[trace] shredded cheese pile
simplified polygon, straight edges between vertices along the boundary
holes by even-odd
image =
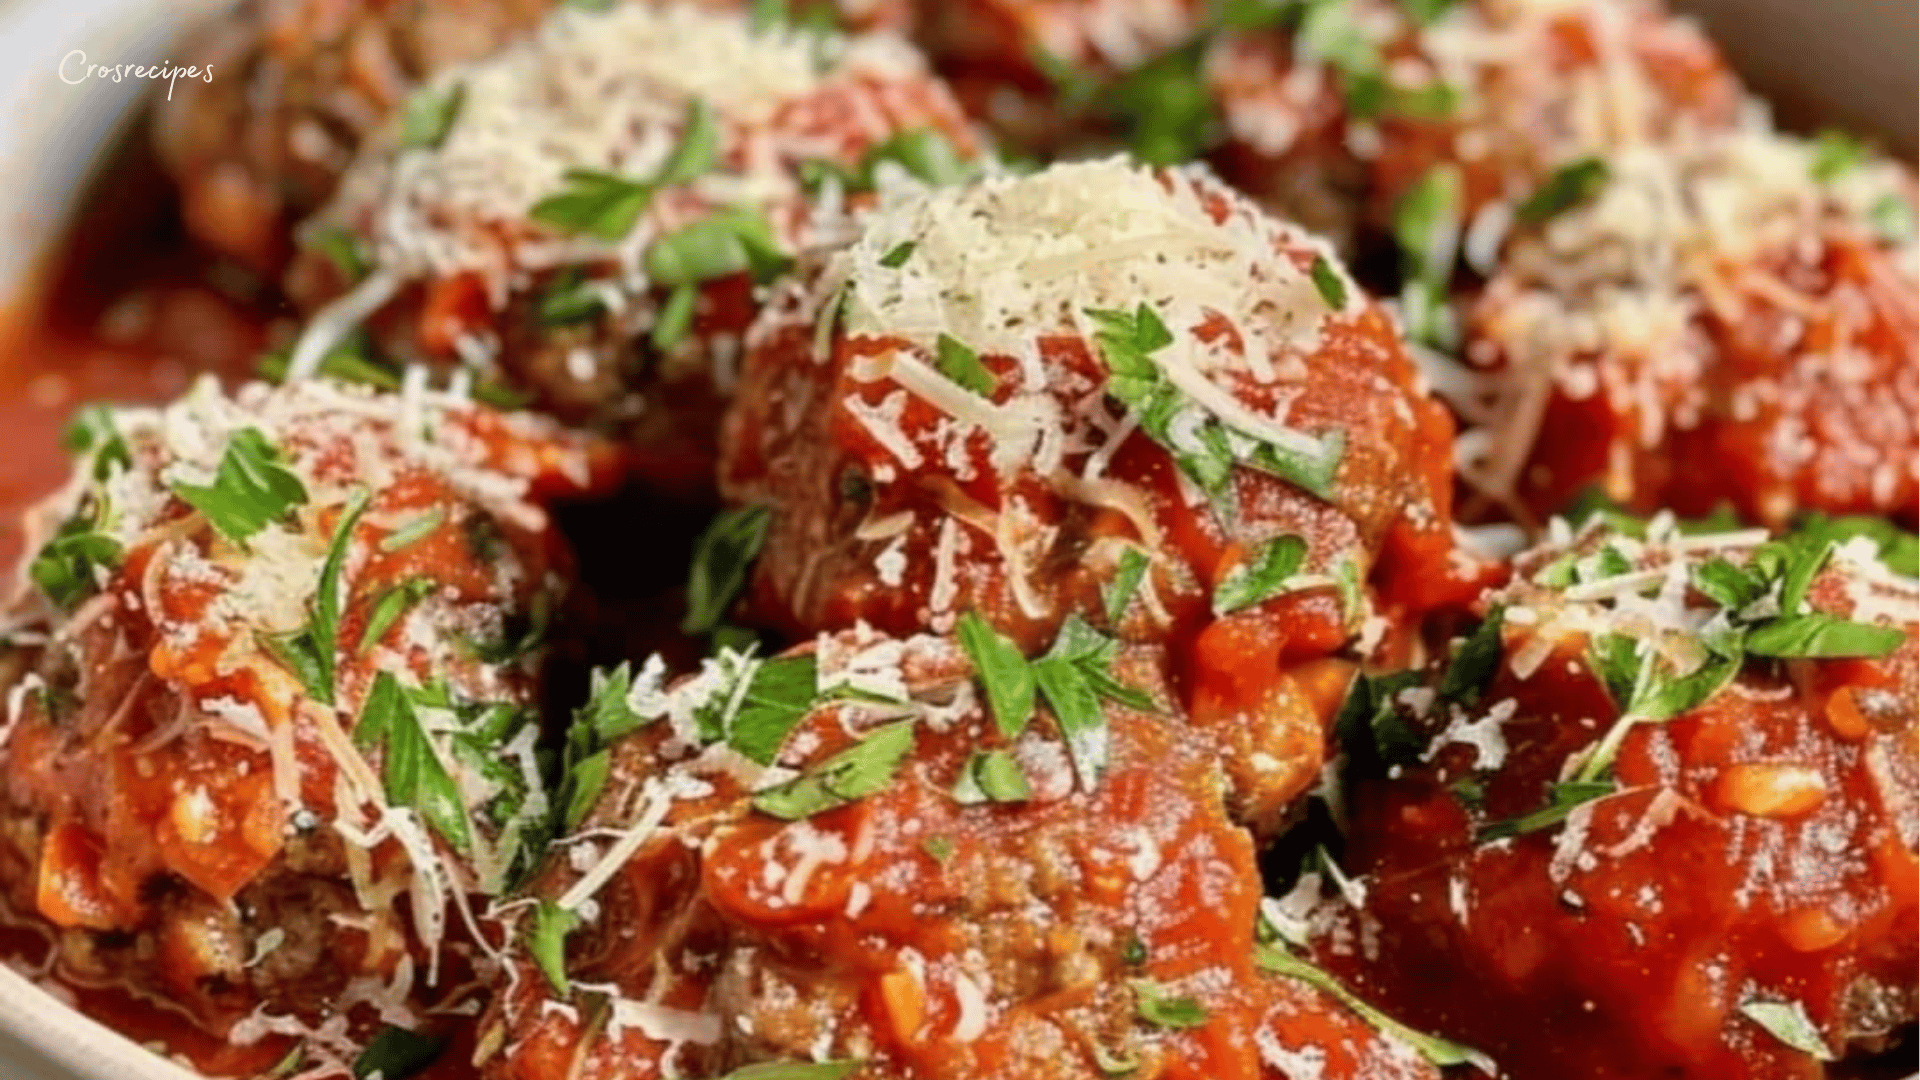
[[[1909,184],[1899,166],[1887,161],[1863,162],[1825,183],[1815,179],[1811,144],[1762,129],[1745,129],[1686,148],[1639,146],[1608,157],[1609,183],[1588,203],[1568,210],[1510,244],[1499,274],[1480,303],[1479,329],[1467,358],[1489,368],[1473,392],[1455,400],[1474,429],[1461,436],[1458,465],[1470,481],[1491,494],[1511,494],[1525,468],[1551,394],[1578,401],[1602,393],[1613,410],[1632,419],[1631,439],[1640,447],[1656,448],[1671,429],[1696,427],[1710,404],[1704,379],[1717,361],[1718,347],[1700,326],[1706,317],[1734,326],[1752,300],[1804,316],[1818,316],[1835,297],[1806,294],[1772,273],[1766,263],[1805,258],[1806,245],[1835,237],[1859,239],[1888,253],[1887,266],[1912,292],[1917,253],[1913,238],[1888,246],[1867,225],[1876,206],[1891,198],[1910,206]],[[1848,371],[1843,342],[1828,361],[1836,377]]]
[[[431,88],[460,94],[457,112],[438,147],[397,149],[393,129],[349,170],[331,219],[366,223],[378,265],[403,277],[481,272],[500,296],[515,274],[616,254],[635,275],[650,238],[717,205],[765,205],[801,197],[795,162],[836,158],[850,128],[886,135],[886,117],[854,114],[834,117],[837,127],[794,120],[787,111],[829,83],[925,78],[924,64],[906,42],[884,34],[847,38],[782,28],[752,29],[743,18],[682,5],[620,4],[600,13],[563,5],[529,39],[494,56],[438,76]],[[559,237],[525,220],[534,204],[560,190],[568,169],[594,169],[642,179],[653,174],[672,151],[693,101],[703,101],[717,114],[724,168],[690,183],[690,198],[660,201],[634,234],[617,243]],[[776,219],[776,227],[792,230],[799,222]]]

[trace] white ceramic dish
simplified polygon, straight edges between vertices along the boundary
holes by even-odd
[[[88,175],[100,166],[142,96],[156,84],[74,78],[88,64],[156,64],[171,61],[170,47],[182,28],[222,6],[222,0],[0,0],[0,300],[29,304],[33,270],[58,239]],[[1920,7],[1911,0],[1693,0],[1676,5],[1697,12],[1753,87],[1778,103],[1783,119],[1798,126],[1829,122],[1872,133],[1897,153],[1913,156],[1920,105]],[[0,1080],[193,1080],[194,1076],[65,1007],[21,974],[0,967]]]

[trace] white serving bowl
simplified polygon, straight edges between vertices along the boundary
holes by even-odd
[[[89,175],[102,165],[152,83],[73,79],[82,64],[159,64],[177,59],[170,49],[182,29],[223,6],[223,0],[0,0],[0,299],[17,312],[31,307],[35,273],[62,233]],[[1735,65],[1757,90],[1778,102],[1783,119],[1800,126],[1831,122],[1874,134],[1892,150],[1911,157],[1916,143],[1916,41],[1920,39],[1920,7],[1911,0],[1693,0],[1676,5],[1699,13]],[[192,1080],[196,1077],[67,1008],[20,974],[0,967],[0,1080]]]

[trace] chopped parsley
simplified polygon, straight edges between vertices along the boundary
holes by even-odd
[[[358,282],[366,276],[371,267],[371,261],[362,241],[353,231],[339,224],[326,224],[304,230],[299,238],[300,246],[318,253],[332,263],[343,279],[349,282]]]
[[[1809,168],[1810,175],[1817,181],[1824,183],[1833,181],[1860,166],[1868,159],[1869,153],[1866,144],[1853,135],[1834,129],[1827,129],[1818,133],[1813,141],[1813,158]]]
[[[610,745],[619,738],[641,728],[647,721],[635,712],[629,701],[632,685],[632,669],[625,663],[611,670],[595,669],[591,676],[588,703],[575,710],[563,752],[561,782],[555,801],[557,821],[565,833],[577,829],[596,803],[608,779],[611,766]]]
[[[363,488],[355,491],[341,511],[322,564],[313,597],[308,606],[308,620],[301,629],[285,634],[265,635],[262,639],[269,649],[298,676],[311,697],[322,704],[333,705],[336,656],[339,648],[337,637],[341,611],[340,580],[353,530],[371,502],[371,493]]]
[[[1208,1011],[1194,998],[1170,995],[1157,981],[1149,979],[1132,979],[1128,981],[1136,996],[1136,1013],[1141,1019],[1161,1027],[1175,1029],[1188,1029],[1202,1026],[1208,1021]]]
[[[851,1060],[808,1063],[792,1063],[780,1062],[749,1065],[738,1068],[716,1080],[841,1080],[864,1067],[865,1061]]]
[[[395,1026],[388,1026],[378,1033],[368,1044],[352,1065],[352,1073],[356,1080],[364,1080],[377,1074],[384,1080],[406,1080],[421,1073],[437,1060],[446,1046],[445,1040],[423,1035]]]
[[[373,605],[355,651],[364,654],[379,644],[405,613],[438,588],[438,583],[429,578],[412,578],[388,588]]]
[[[916,242],[910,240],[901,242],[883,255],[879,261],[881,266],[891,269],[897,269],[905,265],[911,258],[917,247]]]
[[[1034,683],[1052,711],[1064,739],[1077,778],[1083,790],[1094,790],[1108,767],[1110,734],[1101,704],[1103,699],[1137,710],[1150,711],[1155,707],[1151,697],[1119,681],[1110,671],[1120,643],[1097,632],[1076,614],[1067,617],[1051,650],[1031,664]]]
[[[817,159],[803,163],[801,173],[803,182],[812,191],[830,180],[837,183],[849,194],[875,190],[879,169],[891,162],[922,182],[932,186],[947,186],[971,179],[978,171],[978,167],[964,159],[950,139],[937,129],[915,128],[901,131],[868,149],[852,169],[828,159]]]
[[[1276,475],[1323,499],[1331,496],[1334,477],[1345,452],[1345,436],[1337,431],[1321,438],[1313,453],[1276,446],[1229,427],[1178,390],[1151,359],[1152,354],[1173,343],[1173,337],[1159,315],[1144,302],[1133,312],[1089,308],[1086,313],[1096,325],[1095,342],[1110,373],[1106,392],[1134,412],[1142,430],[1167,450],[1183,473],[1205,492],[1219,500],[1229,495],[1233,466],[1241,464]]]
[[[1818,1027],[1807,1014],[1803,1005],[1797,1001],[1774,1001],[1750,1000],[1739,1004],[1739,1011],[1782,1043],[1822,1061],[1837,1060]]]
[[[981,361],[977,350],[943,332],[937,339],[936,348],[937,369],[944,377],[979,396],[990,399],[997,385],[997,378]]]
[[[1471,1065],[1492,1077],[1498,1071],[1493,1061],[1484,1054],[1469,1047],[1410,1028],[1359,997],[1331,975],[1291,952],[1263,918],[1259,943],[1255,947],[1255,963],[1267,971],[1302,982],[1333,997],[1378,1030],[1409,1045],[1433,1065],[1443,1068],[1462,1065]]]
[[[177,496],[203,514],[211,526],[232,541],[243,542],[309,499],[301,480],[286,468],[281,454],[256,427],[234,432],[217,466],[214,482],[206,487],[175,481],[170,488]]]
[[[756,793],[751,804],[762,812],[784,820],[797,820],[849,804],[885,789],[915,745],[914,722],[906,719],[878,728],[854,745],[838,753],[790,782]]]
[[[458,82],[443,86],[428,86],[415,91],[404,104],[400,119],[400,146],[402,150],[439,149],[457,119],[465,100],[465,85]]]
[[[1277,537],[1263,544],[1249,559],[1234,566],[1215,587],[1212,601],[1214,614],[1223,615],[1258,605],[1289,591],[1288,583],[1300,569],[1307,553],[1307,542],[1301,536],[1289,534]]]
[[[579,915],[543,898],[533,910],[532,921],[526,944],[527,951],[556,994],[563,998],[571,993],[571,985],[566,966],[565,947],[566,938],[582,923]]]
[[[379,550],[386,554],[393,554],[423,540],[439,529],[447,519],[445,506],[435,506],[396,528],[379,542]]]
[[[711,632],[722,620],[745,587],[750,569],[764,544],[771,514],[765,506],[749,506],[724,511],[715,517],[696,541],[687,584],[687,611],[680,624],[682,633],[693,635]]]
[[[563,173],[563,190],[538,201],[529,212],[529,219],[565,233],[586,235],[614,243],[630,234],[658,190],[692,181],[714,169],[718,154],[718,125],[712,109],[704,99],[695,99],[689,106],[678,143],[653,177],[641,180],[606,171],[575,168]]]
[[[1610,178],[1609,168],[1601,159],[1589,157],[1566,164],[1552,173],[1544,183],[1516,207],[1515,216],[1522,224],[1536,225],[1543,223],[1589,200],[1607,184]]]
[[[1463,643],[1448,665],[1439,688],[1440,696],[1448,700],[1468,704],[1477,701],[1497,672],[1503,655],[1502,638],[1504,610],[1497,605]]]
[[[1615,784],[1611,781],[1563,781],[1548,784],[1548,804],[1541,809],[1515,819],[1490,823],[1481,827],[1475,835],[1479,841],[1490,841],[1530,833],[1550,828],[1562,823],[1577,807],[1615,793]]]
[[[1114,578],[1102,589],[1105,614],[1110,626],[1118,626],[1136,596],[1152,561],[1145,552],[1135,547],[1127,547],[1121,554]]]
[[[1018,762],[1008,750],[996,749],[989,751],[974,751],[963,766],[960,777],[952,789],[954,799],[965,806],[989,802],[1011,803],[1024,802],[1032,796],[1028,779]]]
[[[696,98],[689,104],[679,141],[650,182],[655,190],[691,182],[714,170],[719,158],[719,126],[713,109],[705,99]]]
[[[1917,226],[1915,210],[1912,204],[1900,194],[1891,192],[1878,198],[1868,209],[1868,221],[1874,233],[1887,243],[1902,244],[1911,242],[1920,230]]]
[[[1328,307],[1337,312],[1345,309],[1347,301],[1347,287],[1339,273],[1324,255],[1316,255],[1310,269],[1310,276],[1319,294]]]
[[[1008,738],[1015,738],[1024,730],[1034,711],[1036,684],[1033,668],[1011,639],[999,633],[974,610],[961,614],[956,626],[958,640],[969,658],[986,693],[989,708],[998,729]]]
[[[582,267],[572,266],[558,273],[542,291],[536,303],[535,317],[543,326],[564,326],[596,318],[606,311],[600,282],[587,278]]]
[[[98,570],[111,569],[119,564],[124,554],[120,542],[104,532],[97,516],[83,513],[69,518],[35,556],[27,568],[30,578],[55,606],[69,612],[98,589]]]
[[[402,384],[402,373],[398,368],[373,356],[364,333],[356,329],[324,355],[316,370],[316,376],[390,392],[399,390]],[[280,349],[263,354],[256,364],[256,376],[267,383],[281,384],[286,380],[291,349]],[[498,393],[495,385],[489,382],[475,387],[473,392],[476,399],[488,401],[488,393]]]
[[[1821,658],[1880,657],[1892,652],[1905,640],[1905,633],[1901,628],[1854,622],[1820,611],[1775,619],[1749,632],[1744,641],[1748,655],[1777,658]]]
[[[1394,766],[1406,767],[1419,763],[1428,741],[1400,715],[1394,700],[1401,692],[1420,685],[1420,674],[1416,671],[1403,671],[1378,676],[1356,675],[1334,724],[1335,735],[1342,749],[1354,766],[1370,775],[1383,775]]]
[[[728,745],[749,759],[763,765],[771,765],[777,758],[791,732],[813,707],[819,697],[817,658],[811,654],[798,654],[762,661],[755,666],[735,712],[725,724],[724,737]]]
[[[669,287],[699,284],[745,272],[764,282],[788,267],[792,260],[782,249],[768,220],[758,212],[736,207],[721,209],[659,238],[649,249],[644,260],[649,278],[656,284]]]
[[[112,409],[96,404],[84,406],[77,410],[63,431],[61,441],[63,448],[77,456],[91,458],[90,472],[95,481],[104,481],[110,478],[116,469],[127,470],[132,466],[131,451],[118,430]]]
[[[587,235],[611,242],[620,240],[630,233],[651,201],[654,191],[648,184],[622,175],[600,170],[573,168],[563,174],[561,191],[541,199],[529,211],[529,219],[566,233]]]
[[[365,750],[384,745],[383,784],[388,804],[412,808],[456,851],[466,855],[472,851],[472,833],[460,787],[448,771],[418,715],[412,697],[390,671],[377,673],[352,736],[355,744]]]
[[[1629,731],[1640,722],[1664,722],[1698,707],[1732,681],[1749,657],[1770,659],[1859,657],[1880,658],[1900,647],[1906,636],[1899,628],[1852,621],[1822,611],[1803,610],[1811,586],[1839,541],[1856,535],[1849,524],[1820,518],[1781,538],[1755,547],[1745,567],[1722,558],[1711,559],[1694,568],[1689,577],[1696,590],[1720,608],[1696,633],[1705,655],[1690,671],[1678,672],[1663,654],[1624,634],[1599,634],[1589,646],[1589,663],[1620,709],[1619,719],[1590,753],[1575,779],[1592,782],[1605,776]],[[1616,552],[1601,563],[1602,578],[1631,572],[1632,564]],[[1778,605],[1760,606],[1763,597],[1776,597]]]

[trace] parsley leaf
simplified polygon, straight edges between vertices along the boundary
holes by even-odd
[[[1229,494],[1233,465],[1241,464],[1279,476],[1324,499],[1331,494],[1332,482],[1345,450],[1344,434],[1336,432],[1320,439],[1314,453],[1268,444],[1230,428],[1172,386],[1150,356],[1173,342],[1173,336],[1153,308],[1142,303],[1134,312],[1087,308],[1086,313],[1095,325],[1095,342],[1110,373],[1106,392],[1133,411],[1142,430],[1169,452],[1178,467],[1197,485],[1217,499]]]
[[[63,448],[77,456],[91,456],[91,474],[96,481],[105,481],[112,475],[116,467],[123,471],[132,468],[131,450],[119,433],[111,408],[96,404],[84,406],[76,412],[63,431],[61,441]]]
[[[1767,584],[1761,577],[1722,557],[1717,556],[1693,568],[1691,575],[1693,587],[1723,608],[1736,613],[1746,608],[1767,594]]]
[[[1538,225],[1593,198],[1610,180],[1610,170],[1602,159],[1589,157],[1572,162],[1561,167],[1515,209],[1516,219],[1524,224]]]
[[[1316,255],[1310,269],[1310,276],[1320,296],[1330,309],[1336,312],[1344,310],[1347,302],[1347,287],[1339,273],[1324,255]]]
[[[363,654],[375,647],[407,611],[438,588],[438,583],[429,578],[412,578],[386,590],[373,605],[355,651]]]
[[[579,915],[543,898],[534,910],[526,947],[539,969],[547,978],[556,995],[563,998],[571,993],[571,985],[566,966],[565,947],[566,938],[582,923]]]
[[[1215,615],[1223,615],[1258,605],[1288,591],[1287,583],[1301,567],[1307,553],[1307,544],[1304,538],[1290,534],[1277,537],[1262,545],[1251,558],[1234,566],[1215,587],[1212,602]]]
[[[891,269],[897,269],[903,266],[909,261],[917,246],[913,240],[901,242],[883,255],[879,261],[881,266]]]
[[[1034,669],[1011,640],[997,631],[975,611],[969,610],[961,615],[955,628],[959,642],[976,669],[977,675],[986,692],[989,707],[998,728],[1008,738],[1018,737],[1031,718],[1034,710],[1036,683]]]
[[[1813,145],[1813,158],[1809,168],[1811,176],[1817,181],[1824,183],[1835,180],[1864,163],[1868,157],[1868,148],[1862,141],[1848,133],[1834,129],[1826,129],[1816,135]]]
[[[1342,749],[1357,768],[1369,775],[1383,775],[1393,766],[1410,766],[1420,761],[1428,741],[1402,718],[1395,704],[1396,695],[1420,684],[1418,671],[1402,671],[1379,676],[1357,675],[1335,720],[1334,731]]]
[[[1913,205],[1903,196],[1897,193],[1888,193],[1875,201],[1868,210],[1868,220],[1873,230],[1883,241],[1893,244],[1904,244],[1913,240],[1920,228]]]
[[[1920,537],[1903,530],[1884,518],[1857,516],[1831,518],[1821,514],[1809,514],[1799,524],[1799,531],[1817,531],[1830,537],[1837,546],[1863,535],[1872,542],[1882,563],[1891,571],[1905,577],[1920,577]]]
[[[780,1062],[749,1065],[738,1068],[717,1080],[842,1080],[864,1066],[863,1060],[808,1063],[790,1063]]]
[[[1460,1065],[1471,1065],[1492,1077],[1498,1071],[1492,1060],[1482,1053],[1469,1047],[1410,1028],[1359,997],[1331,975],[1289,951],[1267,927],[1267,932],[1255,949],[1255,961],[1258,966],[1273,973],[1298,980],[1335,998],[1373,1027],[1410,1045],[1432,1064],[1443,1068]]]
[[[907,720],[885,725],[798,778],[755,794],[751,804],[762,812],[784,820],[797,820],[853,802],[886,789],[915,744],[914,721]]]
[[[1478,699],[1498,671],[1503,655],[1502,629],[1504,620],[1504,609],[1497,606],[1490,610],[1486,618],[1465,641],[1449,663],[1439,688],[1440,695],[1447,700],[1470,704]]]
[[[313,597],[308,606],[309,617],[305,626],[291,633],[268,635],[263,639],[271,650],[301,678],[310,696],[323,704],[333,705],[336,654],[339,648],[337,637],[341,609],[340,580],[353,529],[371,502],[371,493],[363,488],[355,491],[341,512],[323,561]]]
[[[657,189],[688,183],[712,171],[718,162],[720,133],[716,116],[708,102],[702,98],[696,98],[690,103],[678,143],[652,179],[651,186]]]
[[[1060,729],[1079,782],[1084,790],[1093,791],[1108,767],[1110,734],[1100,700],[1104,699],[1145,712],[1154,708],[1153,700],[1139,690],[1119,682],[1110,671],[1119,643],[1097,632],[1076,614],[1067,617],[1051,651],[1031,664],[1035,684],[1047,702]]]
[[[418,1034],[403,1028],[388,1026],[374,1037],[353,1063],[352,1072],[356,1080],[363,1080],[377,1074],[384,1080],[407,1080],[423,1071],[437,1060],[446,1046],[446,1040]]]
[[[1905,633],[1901,628],[1850,621],[1824,612],[1811,612],[1775,619],[1749,632],[1745,639],[1746,651],[1752,655],[1779,658],[1804,658],[1885,657],[1905,642]]]
[[[1169,995],[1158,982],[1148,979],[1130,979],[1129,984],[1136,993],[1136,1012],[1141,1019],[1165,1028],[1186,1029],[1204,1026],[1209,1016],[1207,1010],[1193,998]]]
[[[687,585],[687,611],[679,627],[684,634],[695,635],[710,632],[719,624],[745,587],[750,569],[764,544],[770,520],[770,511],[765,506],[749,506],[722,511],[703,531],[696,542]]]
[[[539,200],[528,212],[529,219],[565,233],[587,235],[611,242],[620,240],[630,233],[651,200],[654,191],[650,185],[618,174],[599,170],[575,168],[564,172],[562,191]]]
[[[212,486],[192,485],[176,481],[170,487],[177,496],[203,514],[209,524],[233,542],[243,542],[308,499],[307,491],[297,476],[283,465],[280,453],[257,428],[245,428],[233,434],[218,465]]]
[[[1031,789],[1027,778],[1018,762],[1008,750],[996,749],[984,752],[974,751],[963,766],[961,774],[952,791],[953,799],[964,805],[997,802],[1009,803],[1025,801],[1031,797]]]
[[[1128,546],[1121,554],[1114,578],[1102,589],[1105,613],[1110,626],[1118,626],[1136,595],[1150,565],[1150,558],[1138,548]]]
[[[1750,1000],[1739,1004],[1739,1011],[1782,1043],[1822,1061],[1837,1060],[1818,1027],[1807,1014],[1802,1004],[1797,1001],[1772,1001]]]
[[[1578,780],[1549,783],[1548,788],[1549,798],[1546,807],[1519,818],[1487,824],[1478,831],[1477,839],[1484,842],[1525,834],[1553,827],[1566,819],[1577,807],[1612,794],[1616,789],[1613,781]]]
[[[607,310],[600,289],[600,282],[587,278],[581,267],[575,266],[567,268],[555,276],[542,292],[536,304],[535,317],[544,326],[564,326],[596,318]]]
[[[947,334],[943,333],[937,338],[936,348],[937,370],[945,377],[956,384],[982,397],[990,399],[997,385],[997,378],[981,361],[977,351]]]
[[[370,269],[370,259],[360,238],[351,230],[340,224],[327,224],[303,230],[299,238],[300,246],[318,253],[332,263],[343,279],[351,283],[357,283],[366,276]]]
[[[591,676],[588,702],[576,710],[567,733],[560,787],[554,802],[559,822],[565,831],[577,829],[598,799],[609,776],[611,763],[608,747],[619,738],[643,726],[646,721],[634,711],[628,699],[632,688],[632,671],[625,662],[612,670],[595,669]]]
[[[457,119],[465,100],[465,86],[459,82],[444,86],[427,86],[416,91],[405,101],[400,120],[400,146],[402,150],[437,149],[443,142]]]
[[[819,696],[817,658],[812,654],[800,654],[768,660],[756,665],[738,708],[726,726],[726,741],[732,748],[761,765],[772,765],[793,729],[810,712]]]
[[[459,785],[447,771],[415,709],[412,699],[390,672],[377,673],[352,737],[364,749],[384,742],[383,782],[388,803],[413,808],[455,850],[465,855],[472,850],[472,835]]]
[[[97,590],[96,568],[111,568],[119,564],[124,554],[119,542],[100,530],[98,522],[91,516],[77,514],[65,522],[55,534],[38,552],[28,567],[29,576],[54,605],[64,611],[70,611]]]
[[[792,260],[781,248],[766,217],[757,212],[741,208],[724,208],[659,238],[648,250],[645,259],[648,276],[656,284],[671,287],[695,285],[749,271],[756,281],[765,281],[787,268]]]

